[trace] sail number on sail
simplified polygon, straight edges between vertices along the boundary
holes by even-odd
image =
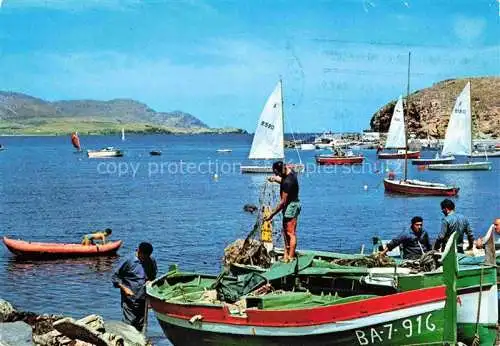
[[[368,345],[382,343],[385,341],[392,340],[395,335],[399,338],[403,337],[410,338],[424,333],[436,331],[436,325],[431,322],[431,312],[426,316],[420,315],[416,318],[408,318],[396,323],[391,323],[385,324],[378,328],[373,327],[368,330],[355,330],[355,332],[359,345]],[[403,331],[403,335],[399,334]]]
[[[272,130],[274,130],[274,125],[269,123],[265,121],[262,121],[261,124],[261,126],[263,126]]]

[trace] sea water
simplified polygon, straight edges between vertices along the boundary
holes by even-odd
[[[51,261],[17,261],[4,246],[0,251],[0,297],[9,301],[20,309],[43,313],[60,313],[78,318],[94,313],[102,315],[105,319],[121,319],[120,293],[111,283],[111,275],[121,260],[132,254],[141,241],[152,242],[160,274],[165,272],[170,264],[177,263],[182,270],[200,271],[216,274],[220,268],[224,248],[236,239],[245,237],[255,223],[255,215],[243,212],[246,203],[256,204],[265,179],[263,175],[241,175],[238,165],[251,163],[247,159],[252,137],[248,135],[213,135],[185,136],[163,135],[128,135],[124,142],[118,134],[113,136],[80,136],[83,148],[92,150],[115,145],[126,152],[123,158],[89,159],[85,153],[75,153],[68,137],[0,137],[0,143],[8,149],[0,153],[0,231],[2,236],[48,242],[79,242],[83,234],[96,229],[113,228],[112,239],[122,239],[124,243],[118,257]],[[404,161],[377,161],[374,149],[362,151],[366,158],[364,165],[345,167],[338,166],[322,167],[315,165],[314,156],[319,152],[286,150],[287,159],[306,164],[306,172],[299,176],[302,207],[298,228],[298,248],[357,253],[363,243],[369,249],[374,235],[387,239],[408,230],[410,219],[416,215],[424,217],[424,226],[433,240],[440,230],[441,211],[439,204],[443,197],[407,197],[385,194],[382,179],[390,170],[402,175]],[[500,179],[500,158],[491,158],[493,171],[449,172],[426,171],[410,164],[407,169],[410,178],[454,184],[461,187],[459,196],[454,199],[458,211],[468,217],[476,236],[485,233],[494,217],[500,217],[500,205],[498,195]],[[168,345],[155,318],[151,313],[148,333],[157,345]],[[150,150],[161,150],[162,156],[150,156]],[[216,153],[220,148],[232,149],[232,153]],[[424,152],[422,157],[433,157],[433,152]]]

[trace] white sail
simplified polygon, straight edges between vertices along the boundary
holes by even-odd
[[[284,159],[283,119],[282,96],[281,80],[277,85],[272,93],[269,97],[261,113],[254,136],[249,156],[249,159]]]
[[[124,128],[122,128],[121,135],[122,142],[123,141],[125,141],[125,132]]]
[[[471,115],[470,92],[470,83],[469,81],[456,100],[448,125],[445,137],[442,153],[444,155],[471,155],[472,146],[472,132]]]
[[[404,119],[403,108],[403,104],[402,97],[400,96],[395,106],[393,114],[391,120],[386,142],[385,148],[406,148],[406,139]]]

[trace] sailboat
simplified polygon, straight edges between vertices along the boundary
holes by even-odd
[[[398,151],[394,153],[388,152],[390,153],[384,152],[378,153],[378,159],[403,159],[408,158],[413,159],[417,159],[421,156],[419,151],[408,151],[407,146],[405,130],[402,95],[400,96],[395,106],[391,120],[386,142],[385,149],[398,149]]]
[[[251,160],[283,160],[285,156],[284,153],[284,119],[282,89],[282,81],[280,80],[269,97],[261,113],[254,136],[250,152],[248,158]],[[272,165],[247,165],[240,168],[242,173],[272,173]],[[304,171],[304,164],[286,164],[297,172]]]
[[[125,141],[125,132],[124,128],[122,128],[121,133],[121,140],[124,141]]]
[[[71,142],[73,146],[73,147],[77,149],[77,152],[80,152],[81,150],[80,140],[79,139],[78,134],[77,132],[73,132],[71,136]]]
[[[470,82],[468,82],[456,100],[449,122],[442,151],[443,156],[452,154],[472,156],[472,114],[471,109]],[[491,162],[486,161],[478,162],[467,161],[466,163],[432,164],[428,166],[428,170],[491,170]]]
[[[394,132],[389,131],[388,141],[392,141],[391,144],[395,142],[395,146],[404,147],[404,152],[403,154],[405,159],[404,170],[404,179],[400,180],[396,180],[392,175],[384,179],[384,187],[386,192],[391,193],[395,193],[418,196],[424,196],[428,195],[437,196],[453,196],[457,195],[459,191],[459,187],[438,183],[421,181],[419,180],[407,180],[408,162],[407,148],[408,149],[405,125],[405,119],[403,111],[402,97],[400,97],[396,106],[391,124],[392,128],[394,117],[396,119]],[[409,93],[410,87],[410,65],[411,53],[409,53],[408,66],[407,101],[406,113],[408,114],[410,103],[410,97]]]

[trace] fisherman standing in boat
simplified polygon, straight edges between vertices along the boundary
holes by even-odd
[[[495,237],[495,233],[500,235],[500,218],[496,218],[493,223],[489,228],[485,236],[484,237],[480,237],[476,240],[475,245],[477,249],[485,248],[485,261],[487,264],[496,265],[496,258]]]
[[[387,252],[391,251],[398,246],[402,246],[403,259],[409,259],[413,260],[418,259],[425,253],[432,249],[427,232],[423,230],[423,219],[419,216],[414,216],[411,220],[410,232],[405,232],[396,238],[392,239],[380,253],[381,256],[385,256]]]
[[[273,169],[274,176],[268,178],[268,181],[272,182],[276,182],[280,184],[280,201],[276,208],[272,212],[264,221],[269,221],[282,210],[283,216],[283,233],[285,245],[283,262],[288,262],[294,259],[297,242],[296,234],[297,220],[301,210],[301,207],[298,195],[299,195],[299,186],[297,176],[295,172],[281,161],[273,162],[272,171]]]
[[[474,239],[469,222],[465,216],[455,212],[455,203],[449,199],[445,199],[440,203],[442,212],[445,216],[442,220],[441,227],[441,231],[436,240],[434,247],[435,250],[443,251],[446,244],[449,238],[453,232],[457,232],[458,236],[457,241],[457,253],[464,253],[463,243],[464,241],[464,234],[466,235],[469,243],[467,250],[473,250]]]
[[[150,243],[141,242],[134,256],[122,263],[116,272],[112,275],[112,282],[115,287],[120,288],[121,294],[121,304],[123,315],[123,321],[133,326],[139,331],[143,330],[146,311],[146,297],[145,284],[155,279],[157,274],[157,264],[155,259],[151,255],[153,251],[153,247]]]

